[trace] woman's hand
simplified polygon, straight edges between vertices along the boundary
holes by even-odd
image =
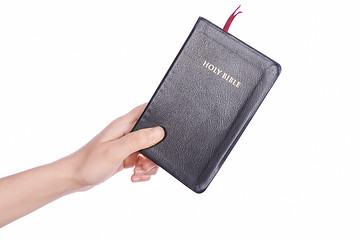
[[[115,120],[89,142],[77,151],[70,155],[54,162],[31,169],[9,176],[0,179],[0,228],[5,225],[51,202],[61,197],[73,192],[86,190],[106,180],[116,173],[125,168],[134,167],[134,173],[130,179],[134,182],[148,181],[157,170],[157,166],[151,161],[137,152],[141,149],[147,148],[154,145],[163,139],[165,132],[161,127],[143,129],[130,133],[131,130],[147,104],[142,104],[123,116]]]
[[[164,130],[160,127],[143,129],[130,133],[136,122],[146,106],[146,104],[142,104],[123,116],[118,118],[112,122],[102,131],[84,146],[74,153],[59,161],[66,161],[71,171],[75,190],[86,190],[104,181],[125,168],[134,168],[134,173],[131,177],[132,182],[140,182],[149,180],[151,176],[157,172],[157,165],[137,151],[150,147],[162,140],[165,134]]]

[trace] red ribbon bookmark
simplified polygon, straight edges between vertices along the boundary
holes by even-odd
[[[243,12],[237,10],[239,9],[241,5],[239,5],[239,7],[231,14],[223,28],[224,31],[227,32],[228,32],[230,26],[234,18],[240,13],[241,13]]]

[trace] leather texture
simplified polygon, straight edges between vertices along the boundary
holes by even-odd
[[[193,29],[150,100],[147,106],[135,125],[132,131],[155,126],[162,126],[165,130],[165,138],[157,144],[140,152],[153,161],[196,193],[204,192],[219,170],[281,72],[281,66],[271,59],[200,16]],[[230,82],[227,76],[231,76],[234,80]]]

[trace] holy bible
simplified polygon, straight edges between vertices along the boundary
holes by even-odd
[[[280,65],[276,62],[204,18],[200,16],[188,37],[136,123],[132,131],[155,126],[162,126],[165,131],[165,138],[155,145],[139,151],[196,193],[201,193],[206,189],[217,173],[240,137],[282,70]]]

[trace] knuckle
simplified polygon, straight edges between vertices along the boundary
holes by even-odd
[[[141,145],[142,146],[147,145],[148,141],[149,142],[146,131],[144,130],[142,131],[138,131],[136,135],[135,133],[134,140],[135,141],[137,145]]]
[[[125,122],[127,123],[122,124],[122,131],[125,133],[127,133],[131,132],[132,128],[133,128],[133,124],[132,124],[128,122]]]
[[[117,126],[123,122],[124,118],[124,116],[121,116],[117,118],[112,121],[110,121],[112,122],[108,125],[112,127],[114,126]]]

